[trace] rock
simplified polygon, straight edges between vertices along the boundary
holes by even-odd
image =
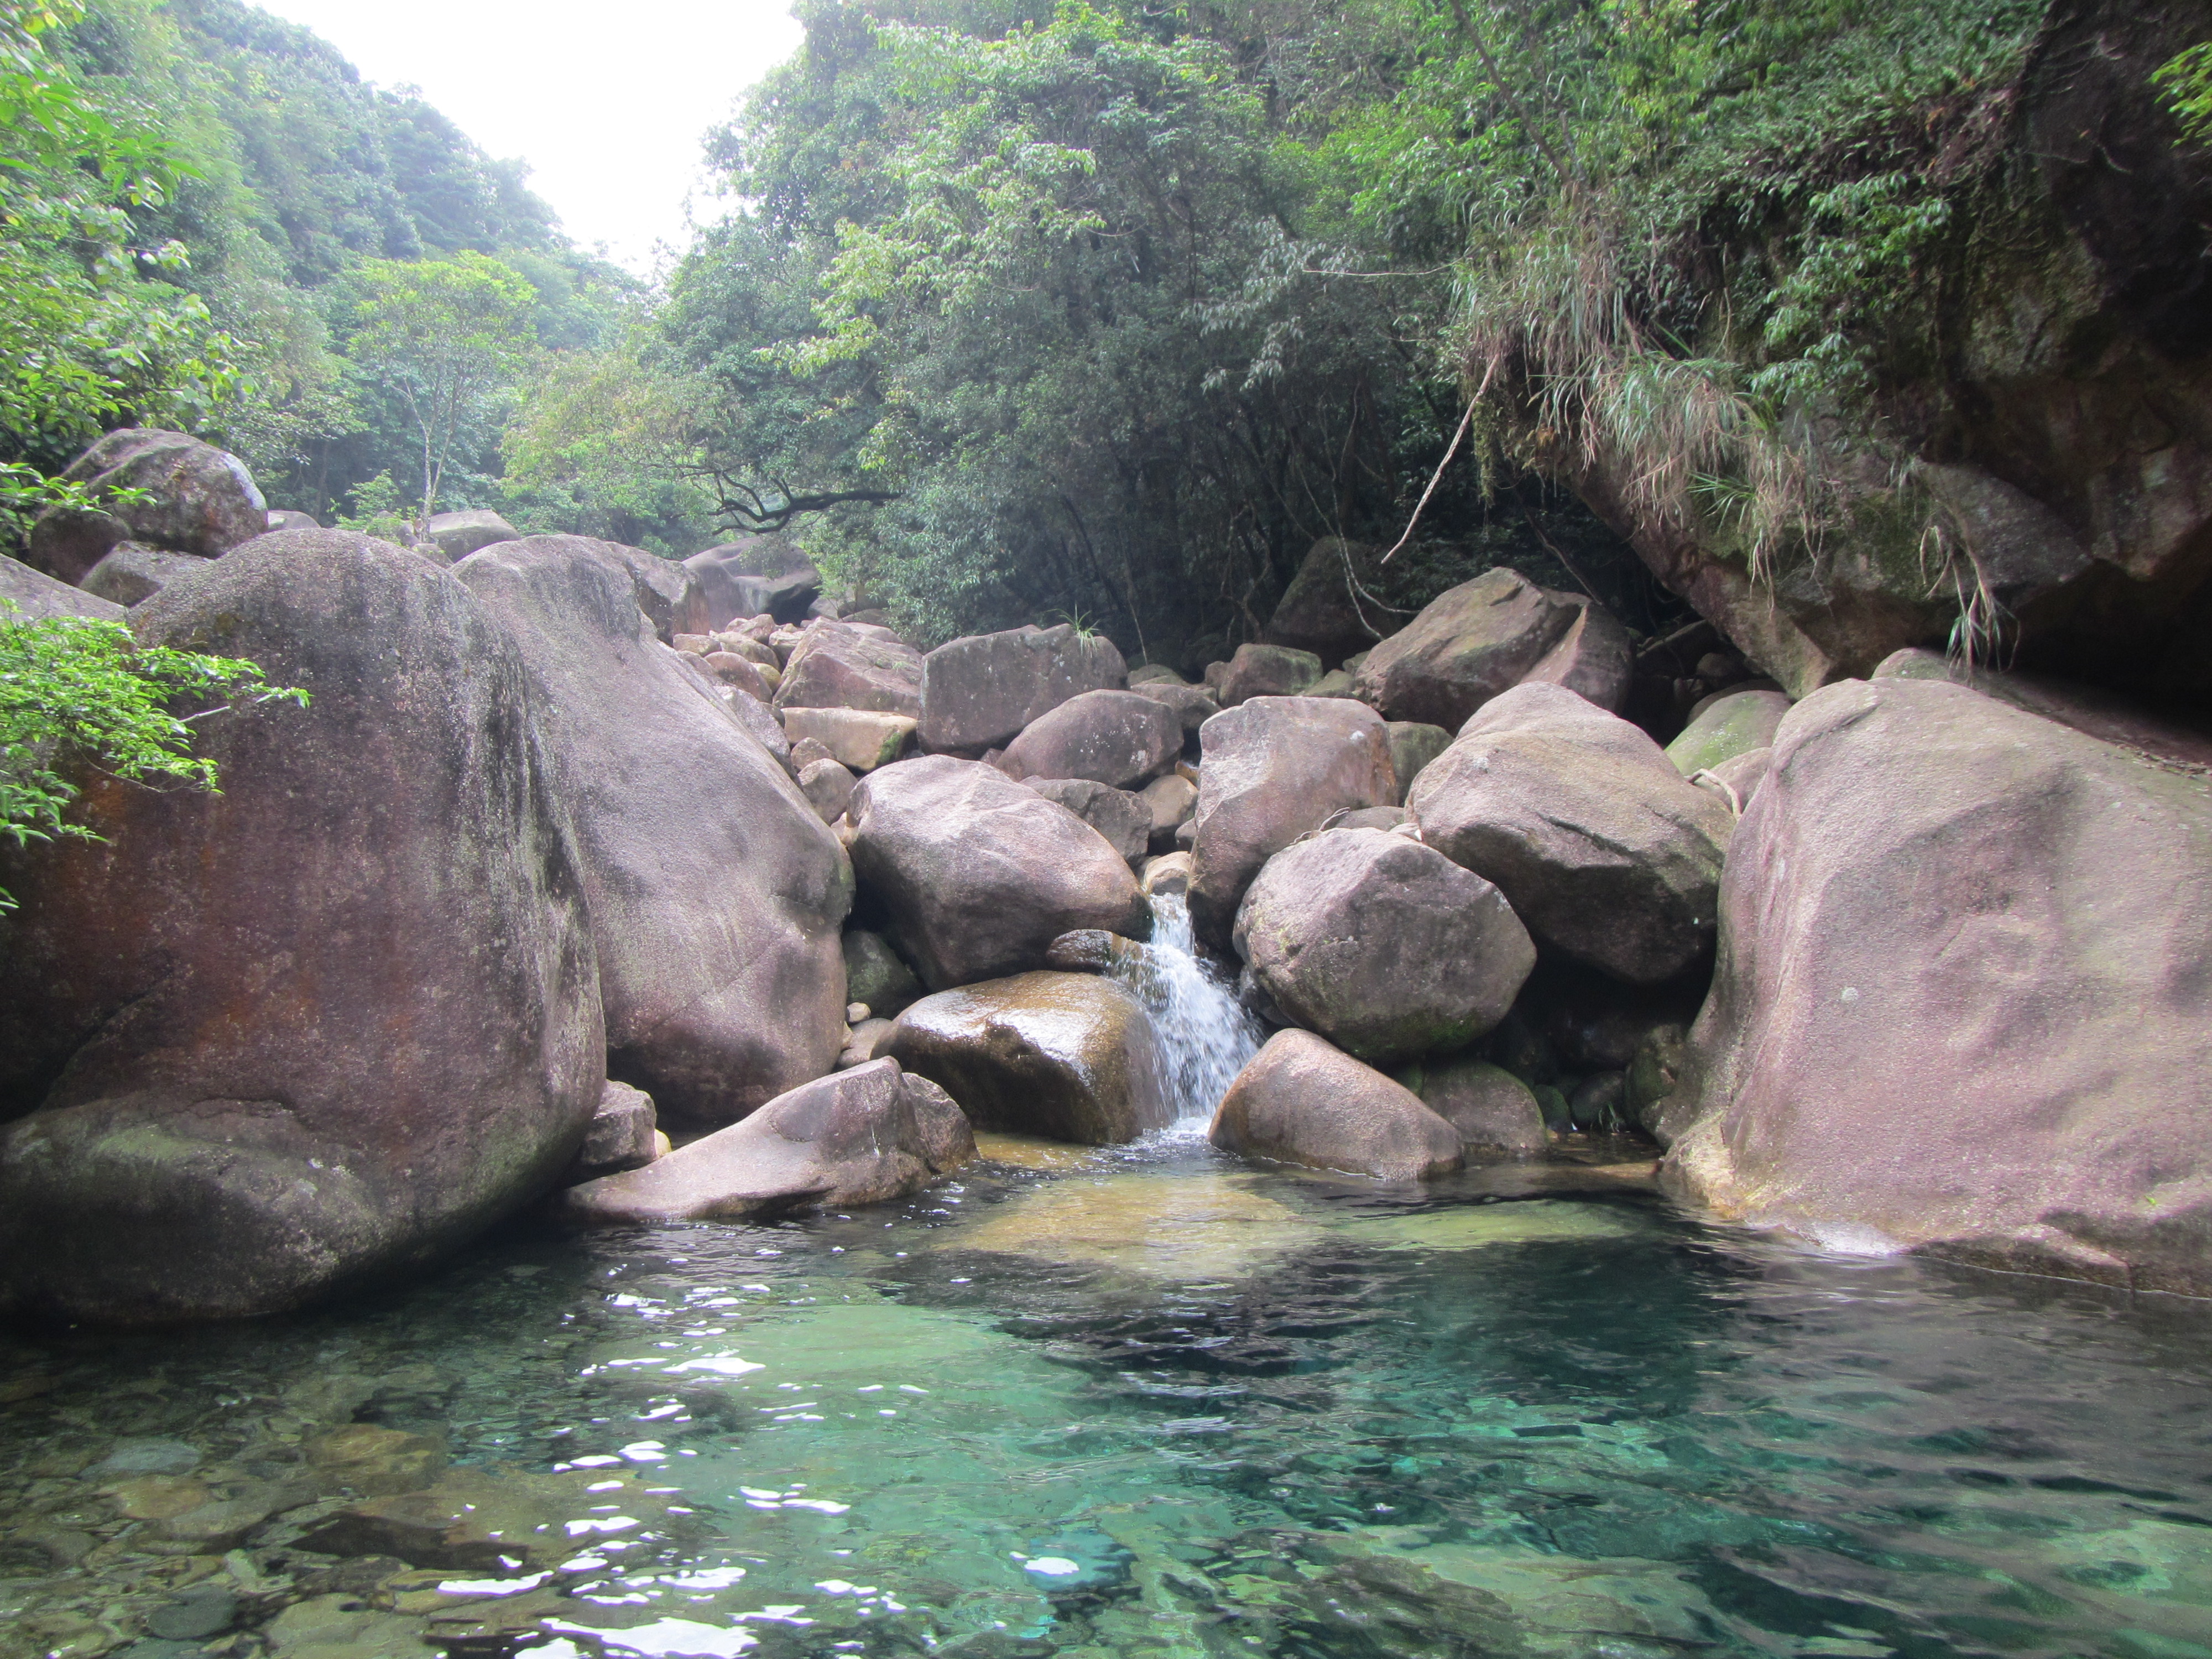
[[[855,1001],[866,1003],[873,1013],[892,1018],[924,994],[923,987],[905,962],[899,957],[880,934],[855,927],[842,934],[842,951],[846,967],[848,994]]]
[[[1148,954],[1145,946],[1102,929],[1080,929],[1062,934],[1047,948],[1046,961],[1048,969],[1061,972],[1109,973],[1121,965],[1142,962]]]
[[[855,1024],[837,1062],[840,1070],[866,1064],[880,1057],[886,1052],[888,1037],[894,1028],[894,1020],[884,1018],[866,1018]]]
[[[1686,1123],[1670,1103],[1687,1064],[1687,1030],[1680,1024],[1668,1024],[1654,1027],[1644,1036],[1624,1076],[1623,1109],[1627,1117],[1664,1146],[1671,1146]],[[1682,1103],[1685,1109],[1692,1103],[1686,1099]]]
[[[712,628],[710,608],[694,575],[681,563],[641,549],[613,543],[601,543],[602,547],[629,568],[639,609],[647,616],[659,640],[670,644],[678,634],[704,635]]]
[[[768,673],[780,674],[781,663],[776,653],[762,640],[743,633],[719,632],[708,636],[711,649],[726,651],[745,657]]]
[[[1589,1132],[1613,1132],[1628,1126],[1624,1109],[1625,1074],[1618,1070],[1596,1073],[1579,1084],[1569,1097],[1569,1110],[1577,1129]]]
[[[1173,848],[1176,830],[1194,814],[1198,793],[1197,786],[1181,775],[1170,775],[1152,781],[1138,794],[1148,814],[1147,845],[1165,851]]]
[[[1057,706],[1030,724],[1008,745],[999,764],[1011,777],[1089,779],[1120,790],[1133,790],[1170,768],[1182,750],[1182,727],[1174,711],[1160,702],[1128,691],[1102,690],[1080,694]]]
[[[342,1557],[372,1555],[394,1557],[415,1567],[497,1573],[507,1570],[503,1557],[520,1562],[526,1569],[548,1569],[574,1556],[592,1539],[663,1521],[677,1493],[649,1491],[643,1481],[617,1468],[599,1468],[541,1475],[494,1467],[459,1467],[447,1470],[434,1484],[417,1491],[363,1499],[329,1515],[299,1540],[304,1550]],[[296,1603],[282,1616],[288,1619],[308,1603]]]
[[[1353,1057],[1382,1065],[1458,1048],[1491,1030],[1504,1016],[1535,963],[1535,948],[1498,888],[1419,842],[1373,829],[1334,830],[1272,856],[1244,896],[1235,923],[1234,944],[1263,993],[1292,1023],[1321,1034]]]
[[[266,514],[266,529],[272,531],[282,530],[313,530],[323,527],[318,520],[306,512],[294,509],[270,508]]]
[[[1732,814],[1740,817],[1771,769],[1773,753],[1771,747],[1762,747],[1745,752],[1694,775],[1694,783],[1728,801]]]
[[[708,548],[683,562],[698,582],[708,603],[713,627],[719,628],[734,620],[768,614],[779,623],[803,623],[820,593],[821,576],[796,546],[781,534],[748,537]]]
[[[1202,939],[1225,945],[1243,892],[1268,858],[1342,809],[1395,804],[1397,793],[1383,722],[1370,708],[1347,701],[1268,697],[1252,700],[1210,720],[1201,731],[1203,754],[1192,833],[1194,873],[1190,893],[1193,921]]]
[[[449,568],[455,562],[451,555],[436,543],[425,540],[419,540],[408,544],[408,550],[432,564],[442,568]]]
[[[1220,681],[1217,699],[1224,708],[1237,707],[1254,696],[1299,696],[1322,677],[1322,660],[1313,653],[1279,646],[1249,643],[1238,647]]]
[[[1143,866],[1140,879],[1141,890],[1148,896],[1187,894],[1192,874],[1192,855],[1186,851],[1166,854],[1148,860]]]
[[[17,560],[0,555],[0,623],[33,621],[52,617],[70,616],[118,621],[124,619],[124,606],[83,592],[81,588],[58,580]]]
[[[811,738],[820,744],[830,757],[855,773],[867,773],[899,759],[916,730],[916,721],[911,716],[848,708],[793,707],[781,711],[782,728],[793,742]]]
[[[1725,805],[1686,782],[1648,735],[1563,688],[1532,683],[1500,696],[1468,722],[1449,749],[1424,772],[1407,801],[1424,842],[1498,885],[1537,941],[1632,983],[1656,983],[1696,966],[1711,949],[1721,862],[1733,823]]]
[[[1431,1179],[1459,1170],[1463,1161],[1460,1133],[1407,1089],[1305,1030],[1279,1030],[1236,1077],[1217,1110],[1208,1133],[1212,1144],[1227,1152],[1262,1159],[1401,1181]]]
[[[1827,686],[1794,707],[1777,732],[1773,769],[1737,829],[1722,894],[1722,945],[1713,989],[1691,1034],[1687,1068],[1664,1115],[1683,1124],[1665,1168],[1668,1183],[1734,1218],[2028,1271],[2198,1296],[2212,1290],[2212,1024],[2203,1015],[2212,973],[2212,787],[2204,772],[2178,769],[1955,685],[1887,678]]]
[[[790,740],[787,763],[793,770],[794,775],[817,761],[835,758],[827,745],[812,737]]]
[[[1396,629],[1402,618],[1373,597],[1377,585],[1391,588],[1389,568],[1379,566],[1376,547],[1328,536],[1314,542],[1279,602],[1261,636],[1263,642],[1315,653],[1323,663],[1341,663],[1348,655],[1365,650]]]
[[[2199,726],[2159,716],[2114,693],[2043,675],[1968,665],[1935,651],[1904,649],[1884,659],[1875,671],[1874,678],[1930,679],[1964,685],[2091,737],[2165,764],[2202,771],[2212,769],[2212,738]]]
[[[578,537],[532,537],[472,554],[454,572],[514,637],[547,713],[542,720],[581,848],[606,1009],[609,1073],[649,1091],[662,1118],[704,1126],[727,1123],[832,1065],[842,1042],[845,991],[838,938],[851,896],[849,866],[836,841],[782,767],[681,665],[687,659],[658,643],[634,600],[628,565],[600,543]]]
[[[1602,606],[1583,596],[1553,592],[1547,595],[1556,602],[1574,605],[1578,612],[1554,646],[1523,676],[1523,682],[1554,684],[1573,690],[1607,712],[1618,713],[1625,703],[1633,672],[1633,650],[1626,629]]]
[[[1121,685],[1126,671],[1119,651],[1103,635],[1081,635],[1066,623],[1049,629],[1028,628],[954,640],[929,653],[922,660],[921,744],[927,751],[979,754],[986,749],[1005,745],[1036,720],[1077,695]]]
[[[1167,1126],[1173,1114],[1166,1093],[1168,1066],[1150,1018],[1133,995],[1115,982],[1089,973],[1031,972],[923,998],[899,1016],[888,1050],[906,1069],[937,1081],[957,1101],[975,1127],[1091,1145],[1122,1144]]]
[[[275,704],[202,724],[201,748],[221,769],[222,794],[144,789],[88,775],[76,811],[104,840],[39,845],[0,855],[0,881],[21,903],[0,923],[0,1118],[13,1119],[0,1139],[0,1306],[112,1322],[239,1316],[288,1310],[366,1277],[421,1265],[544,1190],[575,1149],[605,1077],[600,1004],[578,858],[539,722],[544,714],[514,647],[468,590],[400,550],[343,532],[268,533],[133,613],[133,632],[148,644],[246,657],[314,696],[307,709]]]
[[[1410,817],[1404,808],[1396,806],[1358,808],[1333,816],[1323,827],[1328,830],[1364,830],[1389,832],[1410,823]]]
[[[489,509],[468,509],[434,514],[422,522],[422,538],[444,551],[448,560],[456,563],[488,545],[520,539],[522,533],[500,514]]]
[[[188,1442],[155,1437],[131,1437],[117,1442],[105,1458],[82,1471],[85,1480],[94,1482],[148,1475],[174,1476],[196,1469],[204,1460],[200,1449]]]
[[[1205,687],[1188,685],[1178,681],[1154,679],[1130,685],[1131,692],[1164,703],[1176,714],[1186,739],[1221,708],[1220,705]]]
[[[239,1599],[232,1590],[221,1583],[205,1583],[148,1614],[145,1626],[148,1634],[158,1639],[190,1642],[202,1641],[230,1630],[239,1613]]]
[[[1352,674],[1343,670],[1333,670],[1322,675],[1304,689],[1301,695],[1319,697],[1352,697],[1354,694]]]
[[[1668,757],[1685,776],[1693,776],[1750,750],[1771,745],[1775,731],[1791,706],[1790,698],[1777,691],[1753,690],[1727,694],[1711,701],[1666,749]]]
[[[131,606],[173,583],[213,568],[213,561],[194,555],[160,551],[132,541],[118,542],[84,576],[80,585],[85,592],[125,607]]]
[[[1141,796],[1085,778],[1026,778],[1021,781],[1040,795],[1066,808],[1097,831],[1126,860],[1134,863],[1146,854],[1153,824],[1153,812]]]
[[[1164,686],[1183,687],[1188,685],[1183,677],[1172,667],[1160,664],[1142,664],[1128,668],[1127,678],[1127,685],[1133,690],[1141,684],[1156,684]]]
[[[1036,968],[1053,939],[1072,929],[1097,927],[1138,938],[1149,932],[1150,913],[1124,859],[1073,812],[981,763],[933,755],[907,762],[864,779],[848,810],[855,828],[852,860],[859,877],[882,902],[890,917],[890,937],[932,989],[941,990]]]
[[[232,454],[183,434],[155,428],[126,428],[106,434],[64,471],[64,479],[89,485],[96,494],[126,489],[146,492],[146,499],[132,504],[110,503],[106,510],[88,514],[64,508],[47,509],[31,528],[25,562],[64,581],[79,582],[116,544],[128,539],[161,550],[216,558],[267,532],[267,507],[242,462]]]
[[[872,1011],[865,1002],[855,1001],[848,1004],[845,1012],[845,1018],[848,1025],[857,1025],[871,1018]]]
[[[674,653],[680,672],[719,706],[723,707],[741,729],[776,760],[787,775],[796,778],[792,741],[778,717],[764,704],[752,697],[732,691],[708,676],[702,666],[686,669],[681,653]]]
[[[1509,1071],[1480,1059],[1459,1058],[1431,1061],[1409,1069],[1399,1078],[1434,1112],[1453,1126],[1468,1153],[1522,1155],[1542,1152],[1549,1145],[1542,1113],[1533,1091]]]
[[[273,1659],[435,1659],[439,1650],[425,1644],[423,1624],[417,1619],[374,1610],[358,1596],[340,1593],[311,1597],[288,1604],[264,1628],[263,1633]]]
[[[897,641],[867,637],[856,629],[835,622],[819,621],[810,624],[799,645],[789,654],[774,702],[780,712],[798,708],[842,708],[890,714],[914,719],[921,714],[921,654]]]
[[[611,1080],[605,1084],[596,1111],[586,1127],[584,1140],[560,1182],[563,1187],[641,1167],[656,1158],[657,1113],[652,1096],[628,1085]]]
[[[447,1455],[434,1441],[417,1435],[366,1423],[347,1424],[306,1446],[307,1462],[326,1488],[339,1488],[357,1498],[381,1497],[419,1490],[432,1484],[447,1468]]]
[[[841,1207],[878,1202],[915,1191],[972,1158],[975,1146],[968,1120],[942,1090],[921,1079],[908,1079],[894,1059],[881,1059],[805,1084],[768,1103],[739,1123],[700,1139],[642,1169],[570,1188],[557,1201],[557,1212],[568,1220],[596,1224],[724,1219],[775,1213],[815,1202]]]
[[[1586,614],[1584,608],[1537,587],[1512,570],[1500,567],[1445,592],[1424,609],[1407,628],[1374,647],[1355,677],[1356,694],[1392,720],[1426,722],[1456,732],[1483,704],[1522,681]]]
[[[832,823],[843,816],[858,781],[852,771],[833,757],[814,762],[799,771],[798,781],[800,789],[825,823]]]

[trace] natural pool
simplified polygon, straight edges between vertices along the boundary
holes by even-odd
[[[306,1318],[176,1335],[14,1334],[0,1368],[0,1653],[276,1654],[295,1659],[458,1655],[1436,1655],[2212,1656],[2212,1307],[1899,1261],[1838,1259],[1698,1224],[1604,1168],[1476,1172],[1420,1194],[1234,1164],[1188,1134],[1109,1154],[988,1142],[998,1156],[902,1206],[761,1226],[701,1225],[580,1237],[516,1226],[421,1285]],[[406,1516],[376,1534],[346,1518],[363,1486],[403,1488],[435,1476],[476,1503],[432,1561],[399,1559]]]

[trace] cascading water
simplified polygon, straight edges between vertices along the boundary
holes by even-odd
[[[1182,895],[1155,895],[1151,901],[1154,919],[1152,937],[1146,951],[1129,953],[1118,963],[1114,975],[1137,995],[1151,1016],[1170,1066],[1169,1084],[1176,1109],[1176,1131],[1202,1130],[1232,1080],[1259,1048],[1264,1036],[1259,1022],[1243,1007],[1222,975],[1197,955],[1187,904]]]

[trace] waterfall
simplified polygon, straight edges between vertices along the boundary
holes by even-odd
[[[1259,1048],[1264,1035],[1257,1020],[1243,1009],[1224,975],[1197,956],[1187,902],[1181,894],[1162,894],[1151,898],[1155,926],[1148,947],[1128,954],[1115,966],[1113,975],[1137,995],[1152,1017],[1170,1067],[1168,1084],[1179,1130],[1203,1129],[1233,1079]]]

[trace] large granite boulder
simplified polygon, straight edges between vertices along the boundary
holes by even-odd
[[[1380,565],[1376,547],[1328,536],[1313,543],[1275,608],[1261,637],[1262,642],[1315,653],[1324,664],[1334,665],[1369,648],[1395,629],[1402,618],[1376,597],[1379,588],[1398,598],[1391,568]]]
[[[779,623],[795,623],[804,622],[821,592],[821,576],[796,545],[780,534],[743,537],[705,550],[683,562],[700,585],[707,601],[713,629],[766,613]]]
[[[939,1083],[959,1103],[975,1126],[1090,1145],[1120,1144],[1166,1127],[1173,1116],[1167,1091],[1170,1068],[1150,1018],[1136,999],[1121,985],[1091,973],[1032,972],[926,997],[901,1013],[884,1048],[904,1067]]]
[[[1407,803],[1425,842],[1498,886],[1539,943],[1633,983],[1658,983],[1697,965],[1711,948],[1719,874],[1734,820],[1725,802],[1689,783],[1645,733],[1562,687],[1533,683],[1508,690],[1467,722],[1450,748],[1419,776]]]
[[[0,622],[27,622],[58,617],[81,617],[103,620],[123,621],[125,607],[121,604],[95,596],[13,558],[0,556]]]
[[[1091,690],[1119,688],[1125,679],[1125,664],[1117,648],[1103,635],[1081,634],[1065,623],[1047,629],[1032,627],[954,640],[928,653],[921,666],[920,743],[927,751],[977,756],[1009,743],[1025,727],[1071,698]]]
[[[457,562],[487,546],[519,538],[521,532],[495,511],[489,509],[465,509],[432,515],[422,523],[422,537],[442,551],[449,562]]]
[[[854,708],[795,707],[780,711],[783,732],[793,744],[810,741],[855,774],[869,772],[900,759],[912,739],[917,724],[912,716]]]
[[[1536,586],[1511,569],[1498,568],[1449,591],[1427,605],[1406,628],[1379,643],[1368,653],[1354,678],[1355,694],[1393,720],[1417,720],[1456,731],[1483,703],[1522,681],[1588,613],[1585,607]]]
[[[1133,864],[1148,852],[1155,817],[1145,796],[1085,778],[1031,778],[1021,780],[1044,798],[1056,802],[1080,817]]]
[[[1051,939],[1069,930],[1097,927],[1136,938],[1149,933],[1150,912],[1123,856],[1075,814],[981,763],[930,755],[889,767],[864,779],[847,809],[855,829],[851,851],[856,873],[889,913],[890,939],[933,991],[1040,967]]]
[[[1297,696],[1307,693],[1324,675],[1322,659],[1313,653],[1276,645],[1249,643],[1239,646],[1220,678],[1217,701],[1224,708],[1237,706],[1255,696]]]
[[[1380,1066],[1458,1048],[1487,1033],[1503,1019],[1535,963],[1535,948],[1499,890],[1435,850],[1404,836],[1373,829],[1340,829],[1294,844],[1270,858],[1243,897],[1235,924],[1234,945],[1260,988],[1291,1022],[1321,1034],[1356,1058]]]
[[[1156,677],[1139,683],[1133,680],[1129,691],[1163,702],[1175,712],[1187,739],[1222,707],[1206,688]]]
[[[925,994],[922,985],[881,934],[862,928],[851,928],[842,935],[842,947],[846,964],[848,994],[852,1001],[867,1006],[876,1018],[893,1018]]]
[[[557,1200],[556,1212],[569,1220],[598,1224],[728,1219],[778,1212],[815,1203],[842,1207],[884,1201],[919,1189],[972,1159],[975,1148],[969,1121],[943,1090],[925,1078],[906,1076],[896,1062],[886,1057],[805,1083],[768,1103],[742,1121],[697,1139],[640,1169],[609,1176],[567,1189]]]
[[[635,597],[663,644],[672,644],[678,634],[706,634],[712,626],[707,598],[693,574],[682,563],[641,549],[606,542],[601,544],[623,562],[631,573]]]
[[[133,606],[174,583],[212,569],[213,561],[193,555],[162,551],[128,540],[116,544],[81,580],[83,591],[125,607]]]
[[[838,842],[791,777],[676,653],[659,644],[635,603],[629,564],[604,544],[577,537],[535,537],[486,548],[454,568],[515,641],[547,711],[542,722],[580,842],[605,998],[610,1074],[650,1091],[665,1121],[713,1126],[733,1121],[780,1093],[830,1070],[842,1044],[845,1000],[840,927],[851,899],[850,870]]]
[[[779,710],[794,708],[837,708],[917,718],[921,711],[921,654],[878,629],[867,632],[826,618],[809,623],[803,638],[787,659],[774,704]]]
[[[514,647],[466,588],[406,551],[340,531],[271,532],[134,613],[133,630],[146,644],[252,658],[277,683],[309,690],[310,707],[272,704],[203,722],[200,744],[220,769],[221,794],[144,788],[87,771],[76,812],[100,837],[0,852],[0,882],[21,902],[0,928],[0,1307],[80,1320],[156,1321],[267,1314],[427,1261],[544,1190],[577,1149],[605,1075],[599,997],[579,862],[538,721],[543,712]]]
[[[1134,790],[1171,767],[1182,750],[1182,725],[1174,710],[1163,702],[1128,691],[1102,690],[1083,693],[1056,707],[1030,725],[1007,746],[999,764],[1012,777],[1091,779],[1118,790]]]
[[[1547,592],[1553,600],[1573,606],[1578,613],[1553,647],[1523,675],[1523,681],[1563,685],[1608,712],[1619,712],[1626,700],[1634,671],[1633,647],[1626,628],[1601,605],[1582,595]]]
[[[608,1080],[574,1156],[559,1180],[563,1187],[643,1167],[659,1157],[662,1136],[658,1129],[656,1109],[649,1095],[626,1084]]]
[[[1516,1075],[1487,1060],[1455,1055],[1407,1068],[1397,1076],[1424,1103],[1455,1128],[1466,1153],[1489,1157],[1531,1155],[1545,1151],[1549,1139],[1541,1109],[1532,1089]]]
[[[1439,726],[1415,721],[1388,721],[1388,743],[1401,800],[1409,792],[1419,774],[1449,746],[1455,734]]]
[[[51,508],[35,522],[28,538],[27,562],[65,581],[78,582],[118,543],[128,540],[164,550],[215,558],[267,532],[267,506],[243,463],[235,456],[185,434],[156,428],[126,428],[105,434],[65,470],[63,478],[90,486],[97,495],[118,489],[145,492],[139,501],[111,503],[100,511]]]
[[[1736,831],[1722,896],[1722,945],[1713,990],[1692,1030],[1685,1074],[1658,1119],[1686,1128],[1669,1154],[1668,1179],[1721,1212],[1868,1249],[1911,1246],[1972,1261],[2197,1296],[2212,1294],[2212,1026],[2205,1016],[2212,948],[2212,785],[2205,772],[2091,737],[1957,685],[1887,679],[1840,684],[1813,693],[1781,722],[1772,769]]]
[[[1384,723],[1370,708],[1345,699],[1255,698],[1208,721],[1200,732],[1202,755],[1193,834],[1194,877],[1190,896],[1193,921],[1201,936],[1219,945],[1229,943],[1238,902],[1266,860],[1340,810],[1395,804],[1397,790]]]
[[[1225,1151],[1261,1159],[1398,1181],[1427,1180],[1454,1172],[1463,1165],[1462,1141],[1459,1132],[1404,1086],[1304,1030],[1279,1030],[1236,1077],[1218,1108],[1208,1133],[1212,1144]]]
[[[1752,750],[1770,746],[1781,720],[1791,706],[1790,698],[1778,691],[1759,690],[1729,693],[1711,700],[1666,749],[1668,757],[1686,777],[1710,770]]]

